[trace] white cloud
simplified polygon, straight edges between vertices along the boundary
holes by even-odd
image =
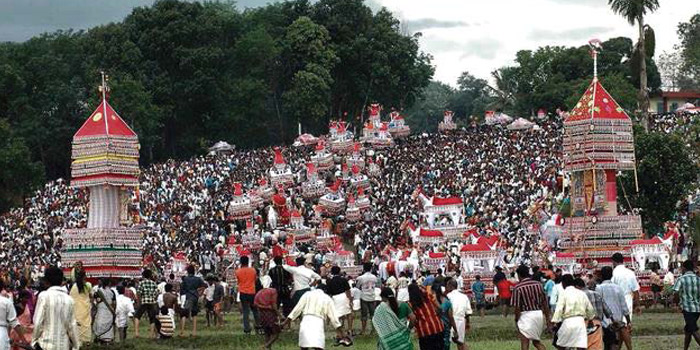
[[[420,39],[421,48],[434,57],[433,63],[436,67],[435,79],[454,85],[460,73],[466,70],[480,78],[489,78],[490,72],[504,65],[512,64],[516,51],[548,45],[583,46],[590,38],[606,39],[623,36],[637,40],[637,28],[629,25],[625,19],[613,13],[605,0],[494,0],[485,1],[464,0],[374,0],[379,4],[388,8],[412,30],[411,23],[425,24],[421,30],[424,34]],[[656,33],[657,56],[665,50],[671,50],[677,42],[676,28],[679,21],[688,21],[693,14],[700,12],[700,0],[662,0],[658,11],[646,17],[646,22],[654,28]]]

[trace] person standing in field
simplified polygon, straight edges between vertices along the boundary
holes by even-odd
[[[485,297],[484,292],[485,294],[485,284],[481,280],[481,276],[476,274],[475,279],[471,286],[472,295],[474,297],[476,308],[479,311],[480,317],[484,317],[485,310],[486,304]]]
[[[193,265],[190,265],[186,268],[187,276],[183,277],[180,290],[181,295],[184,296],[184,303],[181,312],[180,336],[183,337],[186,325],[186,320],[189,319],[192,321],[192,331],[191,336],[196,338],[197,324],[197,315],[199,310],[198,303],[199,297],[207,286],[203,279],[201,277],[195,276],[195,269]]]
[[[356,286],[361,292],[361,323],[362,327],[360,333],[361,336],[365,332],[368,319],[370,319],[374,316],[374,312],[376,305],[376,296],[375,289],[379,284],[378,277],[371,273],[372,263],[366,263],[363,265],[364,273],[356,279]]]
[[[545,327],[551,328],[549,324],[550,314],[548,299],[540,282],[532,279],[530,275],[528,267],[524,265],[520,265],[517,269],[517,273],[520,280],[518,284],[514,287],[511,299],[511,304],[514,308],[516,326],[518,330],[521,346],[521,350],[528,350],[530,341],[537,350],[544,350],[545,346],[541,341],[541,337]]]
[[[635,314],[640,312],[639,301],[639,295],[640,287],[636,277],[635,273],[624,265],[624,256],[620,253],[616,253],[612,255],[613,267],[613,273],[612,282],[619,285],[625,295],[625,300],[630,311],[630,319],[634,310]],[[632,345],[631,330],[627,329],[620,333],[627,350],[632,350]]]
[[[253,307],[256,291],[255,287],[257,278],[257,271],[253,268],[249,266],[249,258],[243,255],[240,259],[240,266],[236,271],[236,275],[240,297],[242,312],[242,317],[243,329],[245,334],[250,334],[252,330],[250,323],[250,314],[252,310],[254,321],[257,328],[258,322],[259,324],[257,310]]]
[[[675,283],[673,288],[674,294],[674,298],[679,305],[682,311],[685,323],[684,331],[685,335],[684,340],[684,350],[688,350],[692,337],[700,346],[700,336],[697,323],[700,316],[700,279],[695,272],[695,266],[691,260],[687,260],[682,265],[683,271],[683,275],[678,278]]]
[[[50,287],[38,295],[38,301],[35,310],[33,322],[34,322],[34,328],[32,336],[32,346],[36,349],[65,350],[77,350],[80,346],[76,322],[74,316],[74,303],[68,294],[63,284],[64,275],[62,270],[57,267],[53,266],[45,269],[44,276]]]

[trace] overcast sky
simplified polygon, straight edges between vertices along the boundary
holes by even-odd
[[[372,0],[371,7],[385,6],[404,22],[404,27],[411,31],[420,31],[424,34],[420,40],[422,50],[433,55],[436,68],[435,79],[454,85],[461,71],[468,71],[480,78],[488,78],[491,71],[504,65],[511,64],[516,52],[522,49],[535,49],[540,46],[553,45],[581,46],[593,37],[603,40],[618,36],[637,38],[636,27],[630,26],[626,20],[610,11],[606,0]],[[154,0],[0,0],[0,41],[22,41],[43,32],[70,28],[83,29],[102,24],[123,19],[134,7],[152,4]],[[672,49],[677,42],[676,28],[679,21],[688,21],[693,14],[700,13],[700,0],[660,0],[661,8],[655,13],[647,16],[646,21],[655,29],[657,41],[656,54]],[[266,0],[238,0],[239,8],[257,6],[270,2]]]

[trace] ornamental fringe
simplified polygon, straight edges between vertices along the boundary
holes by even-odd
[[[117,174],[122,175],[127,175],[135,177],[138,177],[140,173],[137,160],[135,165],[131,164],[126,164],[112,163],[112,161],[96,161],[98,162],[93,162],[77,164],[72,164],[72,170],[71,174],[72,178],[76,178],[99,175]]]
[[[72,229],[65,230],[63,235],[64,245],[65,249],[82,249],[102,247],[122,247],[132,249],[140,249],[142,245],[141,237],[144,230],[141,228],[135,228],[119,227],[117,228],[94,228]]]
[[[109,174],[105,174],[103,177],[97,178],[84,179],[80,178],[75,178],[71,180],[70,186],[73,188],[81,188],[86,187],[106,185],[117,186],[134,187],[138,187],[139,183],[138,178],[135,177],[131,178],[114,178],[109,176]]]

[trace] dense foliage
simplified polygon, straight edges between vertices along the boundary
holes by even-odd
[[[455,112],[455,118],[463,123],[472,116],[476,119],[481,118],[486,110],[502,111],[510,115],[529,117],[535,115],[540,108],[552,113],[558,109],[567,110],[575,105],[592,78],[593,62],[588,46],[574,47],[556,47],[546,46],[533,50],[521,50],[516,54],[514,66],[501,67],[493,72],[491,82],[476,78],[467,72],[462,73],[459,79],[457,88],[438,83],[432,83],[424,91],[417,103],[405,113],[419,130],[434,130],[443,110],[449,109]],[[635,90],[639,83],[639,75],[634,71],[638,69],[632,58],[635,52],[632,40],[624,37],[616,37],[603,42],[598,58],[598,70],[600,80],[617,102],[631,114],[636,109],[637,103]],[[649,86],[652,91],[658,90],[661,84],[660,74],[653,59],[649,55],[647,67]]]
[[[321,0],[312,4],[306,0],[283,2],[240,12],[232,4],[188,2],[163,0],[150,7],[137,8],[122,21],[78,32],[68,31],[45,34],[22,43],[0,43],[0,117],[6,118],[12,131],[30,152],[30,160],[41,162],[49,179],[68,175],[71,137],[98,102],[96,87],[103,69],[108,75],[112,89],[111,103],[140,136],[143,163],[198,154],[215,141],[224,140],[243,148],[290,142],[295,137],[298,123],[307,131],[322,131],[330,118],[360,116],[366,103],[375,101],[387,106],[403,107],[412,103],[417,93],[428,84],[433,72],[429,56],[419,51],[417,35],[402,35],[399,21],[386,9],[374,13],[360,0]]]
[[[693,160],[689,149],[680,135],[655,132],[647,133],[637,128],[635,132],[635,150],[637,161],[639,192],[635,192],[634,174],[626,171],[621,179],[622,184],[618,192],[624,207],[639,208],[643,221],[645,232],[652,234],[662,232],[664,222],[676,219],[674,215],[677,211],[677,205],[695,185],[698,175],[698,167]]]

